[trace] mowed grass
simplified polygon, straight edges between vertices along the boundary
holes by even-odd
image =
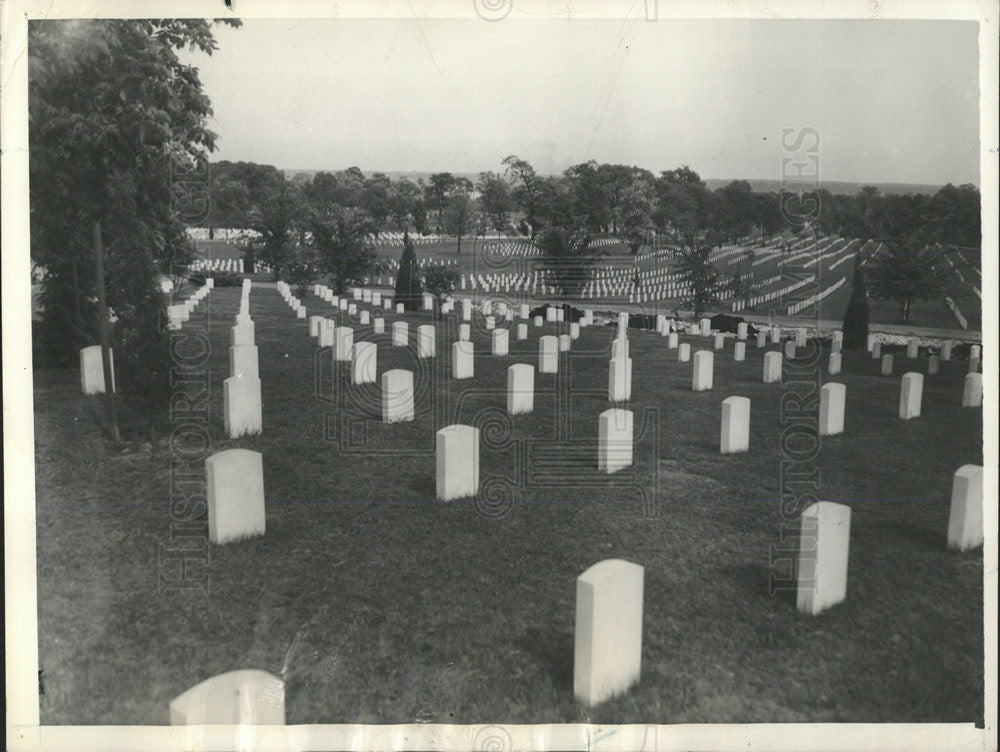
[[[206,575],[209,592],[161,589],[161,579],[178,577],[177,562],[160,551],[171,544],[171,477],[201,477],[203,451],[188,465],[180,457],[187,444],[113,450],[100,435],[98,398],[81,396],[76,371],[35,371],[39,640],[44,724],[166,724],[169,700],[205,678],[239,668],[261,668],[286,678],[288,723],[510,722],[968,722],[983,718],[982,554],[948,552],[945,541],[952,473],[964,463],[982,464],[982,412],[959,407],[966,363],[950,362],[926,381],[921,418],[903,422],[897,416],[900,373],[926,367],[897,355],[896,376],[882,377],[867,354],[845,352],[846,434],[821,440],[816,457],[796,469],[817,470],[818,488],[792,486],[789,491],[847,503],[853,508],[848,600],[815,618],[797,613],[787,582],[798,509],[781,510],[782,459],[789,449],[809,452],[802,433],[781,444],[782,428],[816,421],[791,412],[806,383],[761,384],[762,352],[748,342],[746,363],[732,362],[732,340],[715,356],[714,390],[693,394],[690,368],[653,332],[630,331],[636,440],[634,467],[608,477],[596,473],[598,416],[605,408],[612,327],[585,327],[555,376],[537,374],[534,414],[505,416],[506,367],[517,362],[537,363],[538,337],[556,326],[530,327],[527,343],[511,336],[509,357],[490,356],[488,333],[474,325],[476,379],[450,379],[451,345],[457,337],[457,315],[438,322],[436,360],[415,359],[416,325],[433,321],[428,313],[409,313],[410,348],[391,348],[391,334],[373,338],[370,327],[355,326],[355,338],[379,341],[378,373],[398,367],[415,369],[418,400],[414,423],[382,425],[377,388],[349,386],[346,364],[334,366],[329,350],[319,350],[274,289],[255,288],[250,297],[263,386],[264,434],[232,441],[222,434],[222,381],[228,374],[229,329],[238,305],[239,289],[216,289],[203,303],[210,340],[209,453],[237,445],[263,452],[267,506],[266,536],[191,554],[189,576]],[[642,680],[632,691],[592,710],[577,705],[572,692],[575,578],[593,563],[620,557],[645,566]],[[455,421],[480,425],[481,499],[435,502],[434,430]],[[731,394],[752,399],[751,451],[733,457],[718,453],[721,401]],[[332,314],[331,306],[307,294],[309,314]],[[681,337],[695,349],[711,348],[711,339]],[[817,368],[801,368],[816,384]]]

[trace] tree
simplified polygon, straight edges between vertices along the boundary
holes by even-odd
[[[617,220],[620,233],[627,243],[632,253],[636,254],[646,238],[649,231],[653,229],[653,215],[655,208],[655,191],[652,183],[637,177],[621,194],[617,213]]]
[[[31,251],[33,259],[46,270],[43,293],[45,309],[38,339],[48,360],[64,363],[74,360],[77,348],[90,344],[95,331],[117,349],[118,387],[150,422],[167,403],[170,392],[169,336],[160,324],[164,300],[157,283],[160,272],[182,272],[193,252],[184,232],[184,223],[209,219],[208,154],[214,149],[215,136],[205,125],[212,111],[195,67],[182,64],[175,51],[187,47],[209,54],[216,48],[209,22],[198,20],[114,20],[34,21],[29,27],[29,76]],[[95,314],[90,301],[103,298],[117,319],[112,332],[105,312],[98,310],[94,324],[81,319]],[[112,397],[107,395],[112,436],[117,432]]]
[[[542,190],[541,181],[531,164],[515,155],[510,155],[501,162],[506,167],[505,174],[511,187],[511,196],[513,200],[525,213],[525,220],[530,227],[530,236],[533,240],[540,229],[539,224],[539,211],[542,198]]]
[[[404,247],[396,277],[395,283],[394,302],[403,304],[406,310],[418,309],[422,304],[423,289],[420,270],[418,266],[414,247],[408,233],[404,233]]]
[[[844,347],[848,349],[861,349],[866,347],[869,328],[869,308],[867,288],[862,267],[856,256],[855,259],[851,295],[846,310],[843,325]]]
[[[689,287],[689,297],[683,302],[694,309],[694,316],[699,316],[715,303],[721,287],[719,273],[710,260],[712,249],[707,245],[692,245],[682,247],[675,252],[678,270]]]
[[[480,202],[493,227],[499,235],[510,228],[510,215],[513,205],[509,187],[504,179],[498,174],[491,172],[482,172],[477,186],[480,193]]]
[[[385,264],[372,242],[373,226],[370,220],[357,212],[338,207],[324,215],[314,214],[310,217],[311,244],[315,257],[317,270],[332,277],[331,285],[336,294],[342,295],[352,286],[358,286],[364,283],[365,279],[382,270]]]
[[[466,236],[472,231],[475,211],[475,204],[466,192],[458,192],[450,197],[444,215],[444,229],[448,234],[457,236],[457,254],[461,254],[461,243],[462,237]]]
[[[436,297],[439,303],[444,301],[445,297],[456,289],[459,283],[460,276],[456,267],[440,263],[427,266],[424,270],[424,288]]]
[[[945,293],[938,269],[939,254],[934,250],[911,241],[892,246],[873,259],[869,276],[872,296],[878,299],[895,301],[898,305],[902,322],[908,324],[913,302],[939,297]]]
[[[251,209],[248,219],[251,228],[261,235],[250,241],[252,256],[268,265],[276,276],[284,274],[286,264],[291,261],[297,241],[296,236],[307,216],[300,189],[280,175],[269,182],[269,192],[260,202]]]
[[[545,274],[546,283],[553,286],[565,297],[579,297],[592,276],[597,256],[589,249],[593,236],[584,228],[572,229],[551,227],[542,231],[537,240],[538,247],[543,255],[542,263]]]
[[[442,222],[442,214],[449,194],[455,186],[456,180],[455,176],[449,172],[433,173],[429,178],[429,183],[426,187],[426,203],[429,208],[437,211],[437,228],[440,233]]]

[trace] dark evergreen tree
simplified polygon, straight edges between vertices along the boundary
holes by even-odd
[[[406,310],[418,310],[422,305],[422,299],[423,289],[421,275],[412,241],[407,233],[404,233],[404,248],[400,262],[400,267],[396,275],[395,284],[394,302],[403,304]]]
[[[843,348],[854,350],[862,349],[866,347],[869,328],[869,306],[866,282],[862,268],[856,257],[852,282],[852,292],[847,307],[843,324]]]

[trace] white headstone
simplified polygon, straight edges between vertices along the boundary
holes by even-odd
[[[215,453],[206,459],[206,472],[209,534],[210,542],[221,544],[265,534],[265,504],[262,457],[261,453],[247,449],[235,448]]]
[[[716,333],[714,336],[714,350],[722,350],[724,346],[725,340],[724,334],[720,333]]]
[[[846,401],[846,386],[841,383],[830,382],[822,386],[820,392],[819,423],[819,436],[829,436],[843,433]]]
[[[452,344],[452,374],[455,379],[474,378],[474,342],[467,340],[461,340]]]
[[[797,610],[814,615],[843,601],[846,595],[850,533],[851,510],[849,506],[827,501],[821,501],[808,506],[801,515],[800,544],[798,565]]]
[[[397,314],[404,314],[405,312],[405,307],[404,303],[397,303],[395,307],[395,310]]]
[[[617,408],[612,408],[602,412],[599,417],[598,467],[600,472],[613,473],[633,464],[633,413],[629,410]]]
[[[261,383],[259,378],[251,376],[234,376],[223,380],[223,402],[224,428],[228,437],[233,438],[262,433]]]
[[[359,323],[362,325],[368,325],[370,322],[370,315],[369,311],[365,310],[360,312],[359,317]]]
[[[285,685],[281,679],[261,670],[240,670],[226,673],[208,679],[189,689],[171,701],[169,706],[170,722],[171,726],[231,725],[236,726],[270,725],[277,726],[285,724]]]
[[[833,353],[829,356],[828,371],[829,375],[839,375],[841,370],[841,361],[842,357],[841,353]]]
[[[377,349],[377,344],[370,342],[358,342],[353,345],[351,372],[352,384],[376,383]]]
[[[742,341],[737,341],[734,346],[734,362],[740,362],[745,361],[745,353],[746,343]]]
[[[485,328],[488,332],[495,329],[495,318],[492,316],[485,316]]]
[[[469,298],[462,298],[462,315],[463,321],[470,321],[472,313],[472,300]]]
[[[245,344],[254,345],[254,325],[252,322],[248,325],[242,324],[231,327],[231,346]]]
[[[540,316],[535,316],[534,319],[534,323],[535,327],[542,327],[544,323],[543,318]]]
[[[690,359],[690,345],[687,343],[681,343],[678,348],[678,362],[688,362]]]
[[[525,319],[529,318],[529,306],[526,304],[521,304],[519,310],[519,319]]]
[[[918,357],[918,342],[912,338],[908,340],[906,354],[906,358],[913,359]]]
[[[731,396],[723,399],[722,406],[720,452],[726,454],[744,452],[749,450],[749,434],[751,402],[749,398],[737,396]]]
[[[570,351],[571,347],[572,337],[568,334],[561,334],[558,336],[559,344],[559,351],[563,352],[566,351]]]
[[[782,356],[780,352],[774,351],[765,353],[763,361],[763,383],[775,383],[782,381]]]
[[[920,417],[922,396],[923,374],[915,372],[908,372],[902,377],[899,407],[899,417],[905,420]]]
[[[382,304],[382,297],[380,292],[372,291],[371,303],[373,307],[380,307]]]
[[[229,348],[230,372],[230,376],[241,377],[259,377],[258,362],[258,348],[254,345],[237,345]]]
[[[671,332],[667,334],[667,349],[676,349],[678,346],[678,334],[675,332]]]
[[[534,367],[528,364],[515,364],[508,367],[507,392],[507,412],[512,415],[533,412],[534,375],[535,371]]]
[[[548,323],[556,322],[557,318],[557,309],[552,306],[546,306],[546,314],[545,318]]]
[[[842,330],[835,330],[832,334],[832,342],[842,343],[843,339],[843,334]]]
[[[951,354],[953,343],[951,340],[946,340],[942,342],[941,351],[941,359],[944,361],[951,361]]]
[[[467,323],[461,323],[459,329],[459,341],[469,341],[471,338],[471,325]]]
[[[784,355],[785,359],[790,361],[795,359],[796,355],[797,346],[795,340],[790,340],[785,343]]]
[[[353,316],[357,313],[358,309],[356,304],[350,303],[348,306],[347,312],[349,316]]]
[[[973,359],[979,360],[981,356],[981,345],[972,345],[970,348],[970,360]]]
[[[629,323],[629,316],[628,312],[619,312],[617,318],[618,336],[627,335]]]
[[[318,315],[314,315],[309,317],[309,326],[310,336],[314,337],[318,337],[319,335],[320,322],[322,321],[324,317]]]
[[[609,365],[608,398],[609,402],[624,402],[630,400],[631,396],[632,368],[632,358],[615,357],[610,360]]]
[[[593,565],[578,577],[576,585],[576,603],[574,665],[574,697],[589,708],[623,693],[639,682],[641,671],[644,567],[619,559],[609,559]]]
[[[892,374],[894,362],[894,358],[892,354],[886,354],[881,357],[881,374],[887,376]]]
[[[570,328],[569,335],[571,339],[575,340],[579,338],[580,332],[580,324],[577,322],[570,322]]]
[[[432,358],[436,356],[436,331],[433,325],[426,324],[418,326],[417,331],[418,358]]]
[[[104,376],[100,344],[83,348],[79,352],[80,359],[81,389],[84,394],[104,394],[106,386]],[[111,376],[112,391],[115,391],[114,367],[113,358],[113,349],[109,348],[109,361]]]
[[[436,491],[438,500],[447,501],[459,498],[474,496],[478,493],[479,481],[479,429],[471,426],[455,424],[441,429],[436,433]]]
[[[353,329],[349,327],[337,327],[335,331],[334,356],[335,361],[347,362],[351,359],[353,344]]]
[[[948,548],[964,552],[982,545],[984,541],[983,514],[984,491],[983,486],[983,466],[968,464],[963,466],[954,474],[947,537]]]
[[[938,374],[940,365],[940,360],[939,356],[935,355],[931,355],[928,359],[928,375],[934,375]]]
[[[805,347],[807,342],[807,328],[800,327],[796,329],[796,336],[795,341],[796,347]]]
[[[494,329],[492,332],[492,354],[495,356],[506,356],[509,352],[509,331],[506,329]]]
[[[378,317],[373,320],[373,334],[384,334],[385,330],[385,322],[384,318]]]
[[[307,315],[307,308],[301,306],[296,309],[296,319],[306,319]]]
[[[381,382],[382,400],[382,415],[384,423],[406,422],[414,420],[414,398],[413,371],[401,369],[393,369],[383,373]]]
[[[978,357],[973,357],[969,359],[968,373],[978,373],[979,369],[980,362]]]
[[[527,339],[528,335],[528,329],[527,324],[517,324],[517,340],[522,341]]]
[[[742,341],[747,339],[748,331],[748,324],[745,322],[739,322],[738,325],[737,338]]]
[[[713,376],[714,352],[707,350],[699,350],[694,355],[693,362],[692,391],[700,391],[711,390],[713,385]]]
[[[842,346],[843,348],[842,341],[835,340],[831,342],[831,354],[838,354],[842,352]]]
[[[756,338],[756,346],[759,348],[764,348],[766,345],[766,332],[762,331],[758,331]]]
[[[538,372],[554,374],[558,372],[558,357],[559,345],[558,338],[553,335],[547,335],[539,338],[539,363]]]
[[[780,327],[775,327],[770,329],[770,340],[771,344],[780,344],[781,338],[781,331]]]
[[[711,332],[711,322],[709,318],[701,318],[699,326],[699,331],[700,335],[705,336],[709,336]]]
[[[556,316],[556,322],[563,322],[565,314],[565,309],[561,307],[557,309]]]
[[[866,350],[870,352],[873,348],[876,342],[874,334],[868,334],[866,338]]]
[[[422,297],[423,299],[423,311],[434,311],[434,295],[428,293],[424,293]]]
[[[876,360],[881,358],[881,341],[875,341],[872,346],[870,350],[872,359],[876,359]]]
[[[407,322],[401,321],[393,322],[392,329],[393,346],[398,346],[405,347],[408,343],[408,326]]]
[[[981,407],[983,394],[982,374],[976,373],[970,373],[965,376],[962,403],[962,407]]]

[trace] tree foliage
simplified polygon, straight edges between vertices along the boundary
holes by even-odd
[[[363,284],[366,278],[384,269],[385,261],[378,253],[372,241],[372,224],[363,214],[340,210],[322,216],[316,213],[310,218],[311,243],[315,256],[318,271],[330,275],[332,289],[341,296],[351,287]]]
[[[394,302],[403,304],[406,310],[418,310],[422,305],[422,299],[423,289],[420,271],[413,243],[408,233],[404,233],[404,247],[395,281]]]
[[[852,282],[851,296],[848,303],[843,324],[844,347],[848,349],[861,349],[866,346],[869,327],[869,306],[867,288],[863,269],[856,256]]]
[[[902,323],[908,323],[913,303],[942,296],[945,292],[938,270],[940,255],[936,250],[913,243],[900,244],[889,247],[870,262],[869,278],[872,297],[892,301],[898,304]]]
[[[195,67],[181,63],[176,52],[186,47],[210,54],[216,47],[209,22],[198,20],[106,20],[34,21],[29,26],[29,81],[31,250],[33,261],[45,269],[43,317],[38,340],[48,361],[73,362],[77,348],[91,344],[98,325],[92,305],[99,280],[93,270],[93,227],[99,222],[106,251],[106,299],[117,320],[112,340],[121,391],[148,414],[164,406],[169,390],[169,357],[167,336],[160,323],[164,300],[158,286],[159,272],[181,272],[192,256],[184,231],[184,223],[205,221],[209,198],[198,190],[205,186],[208,153],[214,149],[215,136],[205,125],[212,111]]]
[[[456,267],[444,264],[438,263],[424,267],[423,280],[423,285],[426,291],[434,295],[439,301],[443,301],[445,297],[456,289],[459,283],[460,275]]]
[[[693,309],[695,316],[699,316],[717,301],[721,287],[720,274],[710,260],[712,249],[707,245],[681,246],[675,253],[679,272],[689,288],[689,296],[684,302]]]
[[[586,228],[549,227],[538,236],[537,243],[542,256],[542,261],[546,283],[552,286],[564,297],[578,298],[592,277],[597,256],[591,249],[592,236]]]

